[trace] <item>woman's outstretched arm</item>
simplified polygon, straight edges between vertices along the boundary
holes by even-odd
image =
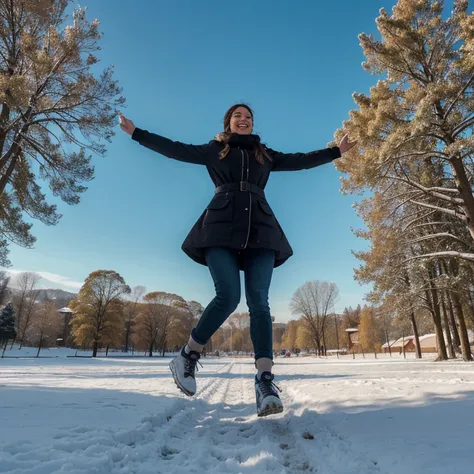
[[[349,142],[347,135],[343,137],[339,146],[318,150],[307,153],[283,153],[268,149],[267,150],[273,161],[272,171],[294,171],[313,168],[330,162],[342,156],[342,154],[351,149],[357,142]]]
[[[138,142],[142,145],[167,157],[189,163],[205,165],[207,162],[208,153],[210,148],[210,144],[196,145],[185,144],[177,141],[173,141],[160,135],[148,132],[135,126],[132,121],[120,114],[120,125],[122,130],[131,135],[132,139]]]

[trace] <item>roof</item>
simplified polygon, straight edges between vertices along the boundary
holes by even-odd
[[[60,309],[57,311],[60,313],[73,313],[73,312],[70,308],[66,307],[64,307]]]
[[[349,328],[344,331],[348,332],[359,332],[359,329],[355,328]]]
[[[401,338],[400,338],[394,342],[391,346],[392,347],[404,347],[404,345],[406,346],[410,341],[414,339],[414,336],[406,336]]]
[[[397,340],[392,340],[390,341],[389,342],[382,345],[382,348],[388,348],[390,344],[390,348],[396,341]]]

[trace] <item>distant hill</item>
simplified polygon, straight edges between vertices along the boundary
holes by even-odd
[[[38,297],[38,301],[51,300],[55,300],[57,304],[55,305],[59,308],[60,307],[67,306],[72,299],[76,298],[77,294],[60,289],[38,289],[39,293]],[[18,294],[19,290],[15,288],[9,288],[9,289],[13,295]]]
[[[60,289],[41,289],[38,298],[41,301],[48,299],[65,300],[68,302],[75,298],[76,298],[77,294]]]

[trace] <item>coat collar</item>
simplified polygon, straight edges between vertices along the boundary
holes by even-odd
[[[235,133],[229,134],[225,133],[221,133],[215,136],[216,140],[225,144],[228,143],[232,147],[238,147],[253,150],[260,142],[260,136],[252,134],[244,135]]]

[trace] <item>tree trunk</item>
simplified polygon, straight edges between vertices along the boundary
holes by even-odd
[[[454,307],[456,313],[458,326],[461,345],[462,356],[465,361],[473,361],[469,343],[469,339],[462,306],[459,293],[453,290],[452,296]],[[452,271],[455,276],[458,276],[459,272],[459,262],[454,259],[450,260]]]
[[[455,352],[458,352],[461,346],[460,338],[456,322],[453,308],[452,297],[450,292],[446,292],[447,298],[447,303],[449,315],[450,324],[453,332],[453,343],[455,347],[458,350]]]
[[[468,315],[471,321],[471,325],[474,326],[474,300],[472,292],[468,291],[469,299],[470,304],[468,305],[469,309],[469,313]]]
[[[454,292],[452,294],[454,306],[456,312],[459,331],[461,343],[462,356],[465,361],[473,361],[472,356],[470,348],[469,339],[466,325],[461,302],[458,293]]]
[[[36,357],[38,358],[41,350],[42,342],[42,332],[40,335],[39,346],[38,344],[38,349]]]
[[[441,321],[441,317],[439,313],[439,306],[436,289],[432,289],[430,290],[426,290],[426,296],[431,308],[431,311],[437,340],[439,360],[448,360],[446,349],[442,326]],[[433,285],[433,281],[431,279],[430,284]],[[432,295],[433,301],[431,298]]]
[[[402,336],[402,347],[403,355],[404,359],[406,359],[405,342],[405,336],[403,331]]]
[[[472,193],[471,186],[462,161],[456,157],[451,159],[450,162],[452,168],[454,172],[453,175],[457,188],[464,203],[462,206],[467,220],[467,226],[472,239],[474,240],[474,197]]]
[[[457,354],[459,352],[460,344],[459,334],[457,328],[455,321],[454,315],[453,308],[450,296],[450,292],[447,290],[443,290],[443,309],[446,315],[446,309],[448,310],[447,315],[447,320],[451,329],[452,339],[452,344],[454,348],[454,352]],[[456,276],[452,274],[455,270],[455,268],[450,268],[443,260],[439,265],[440,272],[445,274],[451,277]],[[447,306],[444,306],[445,301]]]
[[[315,346],[317,356],[319,357],[320,355],[320,342],[317,338],[314,342],[315,342],[314,346]]]
[[[410,319],[412,326],[414,334],[416,350],[416,357],[419,359],[423,358],[422,357],[421,347],[419,339],[419,335],[416,321],[414,312],[412,311],[410,315]]]
[[[125,344],[124,351],[128,353],[129,348],[129,344],[131,329],[131,323],[130,321],[126,323],[125,340]]]
[[[388,332],[385,326],[385,331],[386,343],[387,343],[390,356],[391,358],[392,356],[391,347],[388,335]]]
[[[97,356],[98,346],[98,341],[94,340],[93,343],[93,352],[92,357],[96,357]]]
[[[322,334],[323,342],[323,356],[326,357],[327,355],[327,348],[325,336],[325,331],[324,329]]]
[[[472,295],[469,291],[470,306],[469,304],[469,316],[471,320],[473,327],[474,325],[474,300]]]
[[[153,349],[153,341],[152,341],[149,346],[148,355],[150,357],[152,357]]]
[[[452,359],[456,358],[455,352],[452,339],[451,333],[446,307],[444,300],[443,295],[441,295],[441,303],[442,315],[442,319],[444,323],[446,338],[447,341],[448,357]]]
[[[2,356],[0,357],[4,358],[4,354],[6,350],[8,343],[8,338],[5,342],[2,353]]]

